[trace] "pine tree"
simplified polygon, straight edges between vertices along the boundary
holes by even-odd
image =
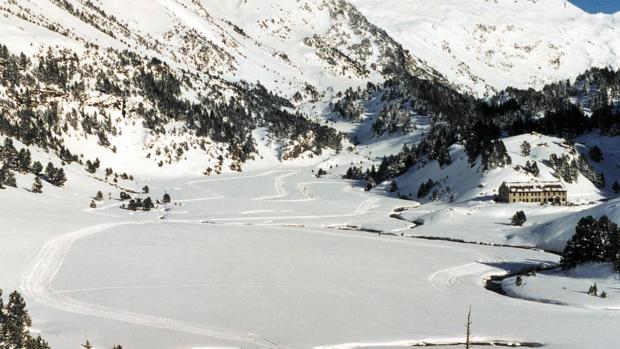
[[[30,170],[31,164],[31,154],[29,150],[22,148],[19,152],[17,157],[18,167],[18,171],[22,173],[26,173]]]
[[[143,190],[143,193],[148,194],[150,189],[149,189],[148,185],[146,186],[144,186],[142,190]]]
[[[10,294],[8,302],[5,309],[5,319],[4,324],[5,340],[12,345],[8,348],[23,348],[30,338],[29,333],[29,329],[31,325],[31,320],[26,309],[26,305],[22,296],[16,291]]]
[[[92,210],[93,209],[97,208],[96,202],[93,200],[91,200],[91,202],[89,206]]]
[[[588,294],[594,296],[598,296],[598,288],[596,283],[595,283],[591,286],[590,287],[588,291]]]
[[[391,184],[390,185],[390,192],[394,193],[394,192],[398,191],[398,186],[396,182],[396,180],[392,180]]]
[[[163,196],[162,202],[165,204],[167,204],[171,202],[171,198],[169,194],[167,193],[166,192]]]
[[[43,186],[39,176],[36,176],[33,183],[31,190],[34,193],[42,193],[42,188]]]
[[[148,211],[153,208],[154,208],[154,205],[151,198],[149,197],[148,197],[142,202],[142,206],[144,211]]]
[[[120,199],[121,201],[125,201],[131,199],[131,196],[125,192],[123,190],[120,194]]]
[[[435,182],[430,179],[426,182],[421,184],[418,190],[417,195],[418,198],[423,198],[427,196],[435,185]]]
[[[525,141],[523,141],[523,142],[520,147],[521,147],[521,152],[522,156],[526,157],[530,155],[531,153],[531,145],[529,142]]]
[[[598,146],[594,146],[594,147],[590,149],[590,156],[592,160],[596,162],[600,162],[603,161],[603,155],[602,151]]]
[[[103,193],[100,191],[98,191],[95,196],[94,199],[94,200],[98,201],[102,201],[103,199]]]
[[[518,287],[522,286],[523,282],[522,277],[519,275],[518,274],[515,281],[515,285]]]
[[[511,220],[512,224],[516,226],[522,226],[527,220],[525,213],[522,211],[518,211],[513,216]]]
[[[615,181],[612,186],[612,190],[616,193],[620,193],[620,184],[616,181]]]
[[[10,170],[8,165],[5,163],[0,170],[0,189],[2,184],[3,185],[4,185],[12,187],[16,187],[17,185],[15,176],[11,170]]]
[[[31,172],[32,173],[37,176],[40,176],[43,170],[43,166],[42,165],[39,161],[35,161],[32,165],[30,170]]]

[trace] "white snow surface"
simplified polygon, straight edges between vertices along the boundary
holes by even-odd
[[[73,165],[66,167],[70,181],[61,189],[44,184],[44,194],[35,195],[25,190],[32,181],[32,175],[18,175],[19,188],[8,188],[1,193],[10,205],[4,205],[0,223],[4,227],[0,255],[0,283],[5,290],[18,289],[26,296],[35,329],[56,348],[73,347],[87,338],[98,347],[109,347],[120,342],[124,347],[191,348],[220,347],[266,348],[317,348],[398,347],[420,343],[456,343],[463,340],[463,320],[470,304],[473,308],[475,338],[480,341],[539,342],[550,348],[588,347],[594,337],[598,344],[620,345],[600,324],[619,325],[616,312],[544,304],[499,295],[483,288],[483,280],[490,275],[517,271],[524,267],[557,262],[559,257],[542,251],[414,239],[407,236],[416,231],[409,222],[388,218],[397,206],[420,212],[433,207],[365,191],[330,174],[318,179],[311,174],[317,167],[277,167],[215,177],[138,179],[119,184],[136,189],[149,184],[151,197],[159,199],[164,192],[171,194],[174,204],[158,206],[154,211],[134,213],[121,209],[119,200],[107,198],[110,191],[115,199],[120,191],[85,173],[83,169]],[[94,210],[86,208],[96,190],[103,190],[105,199]],[[50,156],[38,151],[33,157],[44,162]],[[557,331],[557,324],[580,331]],[[479,217],[476,224],[482,226],[487,219]],[[459,218],[461,225],[475,225]]]
[[[521,88],[540,88],[550,82],[574,77],[592,66],[619,68],[620,38],[620,14],[588,14],[565,0],[546,0],[542,1],[522,0],[448,0],[436,1],[414,0],[349,0],[372,22],[384,29],[414,55],[429,64],[451,81],[476,94],[482,95],[494,90],[501,90],[509,86]]]

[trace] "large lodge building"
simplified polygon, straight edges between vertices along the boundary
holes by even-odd
[[[545,181],[541,182],[505,182],[499,187],[498,196],[499,201],[508,203],[521,202],[548,203],[559,205],[563,205],[567,203],[567,190],[561,182],[555,181]]]

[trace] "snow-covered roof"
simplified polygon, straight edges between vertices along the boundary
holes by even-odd
[[[503,184],[512,192],[530,192],[553,191],[567,191],[563,184],[559,181],[536,181],[534,182],[504,182]]]

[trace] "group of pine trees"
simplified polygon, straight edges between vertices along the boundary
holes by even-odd
[[[62,167],[56,167],[50,161],[44,169],[42,164],[37,161],[32,162],[31,153],[27,148],[23,148],[18,151],[15,147],[11,138],[6,136],[2,145],[0,145],[0,190],[5,186],[16,187],[17,183],[15,175],[15,172],[24,174],[29,173],[34,174],[35,176],[31,191],[39,194],[42,190],[42,185],[41,178],[45,179],[49,183],[55,186],[63,186],[67,180],[66,176]]]
[[[26,308],[26,304],[22,296],[16,291],[10,294],[6,305],[2,298],[2,292],[0,289],[0,348],[13,349],[50,349],[49,344],[40,337],[42,336],[33,337],[30,333],[31,319]]]
[[[603,174],[596,172],[583,156],[579,156],[575,158],[571,158],[568,154],[563,154],[559,157],[555,154],[551,154],[549,160],[548,159],[549,166],[555,170],[554,176],[568,183],[573,183],[577,181],[580,174],[584,176],[599,188],[605,186],[605,178]]]
[[[132,211],[149,211],[155,207],[155,203],[160,204],[167,204],[171,203],[171,196],[167,193],[164,194],[161,200],[162,201],[158,200],[154,203],[151,197],[141,198],[133,198],[123,190],[120,194],[120,201],[126,201],[128,200],[127,204],[122,204],[120,208],[125,209]],[[91,203],[91,207],[100,195],[102,196],[102,194],[99,190],[94,199]],[[143,192],[146,194],[150,191],[147,185],[143,188]]]
[[[616,270],[620,272],[620,230],[617,224],[613,222],[606,216],[602,216],[598,220],[591,216],[581,218],[576,227],[574,236],[569,240],[563,252],[560,264],[562,268],[567,269],[573,268],[578,265],[590,262],[601,263],[613,263]]]
[[[102,52],[93,47],[82,54],[98,57],[102,64],[96,67],[83,65],[77,54],[67,49],[51,49],[31,59],[23,55],[12,55],[5,46],[0,45],[0,60],[7,63],[0,65],[0,85],[6,89],[8,102],[16,110],[10,116],[0,110],[0,133],[16,138],[28,145],[34,144],[46,149],[54,150],[66,162],[79,160],[64,147],[62,136],[71,129],[78,134],[97,136],[100,145],[115,150],[108,138],[122,132],[115,123],[122,121],[109,116],[113,109],[121,109],[123,118],[133,118],[139,120],[156,135],[170,132],[166,127],[171,121],[183,126],[179,131],[227,144],[229,157],[244,162],[257,152],[252,133],[258,127],[266,128],[274,139],[284,145],[293,140],[305,139],[302,150],[319,154],[327,147],[339,149],[343,136],[334,129],[308,119],[305,115],[288,111],[293,107],[289,101],[274,94],[258,83],[251,85],[244,82],[225,82],[232,95],[225,99],[218,84],[217,91],[205,84],[193,84],[194,79],[200,79],[184,71],[176,71],[157,58],[148,59],[130,51],[107,50]],[[108,96],[114,107],[87,112],[81,96],[89,92],[87,86],[93,86],[99,92]],[[180,158],[189,146],[177,143],[173,148],[163,148],[169,157]],[[55,102],[56,92],[69,101],[78,102],[79,106],[73,109],[67,109]],[[188,101],[181,92],[185,89],[195,89],[200,101]],[[97,163],[92,162],[85,164],[89,173],[97,170]],[[120,70],[130,75],[122,81],[113,72]],[[142,98],[143,102],[130,105],[128,101]],[[192,147],[205,147],[200,141]],[[58,91],[49,95],[43,91]]]
[[[458,93],[450,86],[438,81],[428,82],[401,71],[399,75],[389,79],[381,85],[371,85],[365,90],[348,90],[334,106],[333,111],[347,119],[356,120],[361,114],[359,100],[379,95],[385,111],[393,115],[404,115],[414,113],[431,117],[431,128],[423,141],[417,147],[413,157],[410,148],[384,160],[386,166],[397,170],[387,172],[387,176],[371,177],[377,183],[397,176],[421,161],[436,160],[443,166],[451,163],[448,148],[458,142],[464,145],[472,165],[479,161],[483,171],[511,164],[512,160],[500,138],[505,133],[515,135],[531,132],[563,136],[571,138],[594,129],[613,135],[620,134],[620,107],[616,101],[620,98],[620,71],[593,68],[578,77],[574,82],[562,81],[548,85],[541,91],[509,88],[488,99],[482,100]],[[600,187],[604,186],[604,178],[590,167],[584,159],[563,159],[557,157],[550,162],[555,168],[557,177],[572,183],[580,173]],[[594,162],[603,161],[603,154],[597,146],[590,151],[590,157]],[[368,173],[352,167],[347,178],[370,177]],[[521,146],[522,156],[529,156],[532,146],[526,142]],[[538,172],[538,165],[534,162],[524,169],[536,176]],[[404,158],[413,159],[405,164]],[[593,112],[591,116],[587,116],[587,111]]]

